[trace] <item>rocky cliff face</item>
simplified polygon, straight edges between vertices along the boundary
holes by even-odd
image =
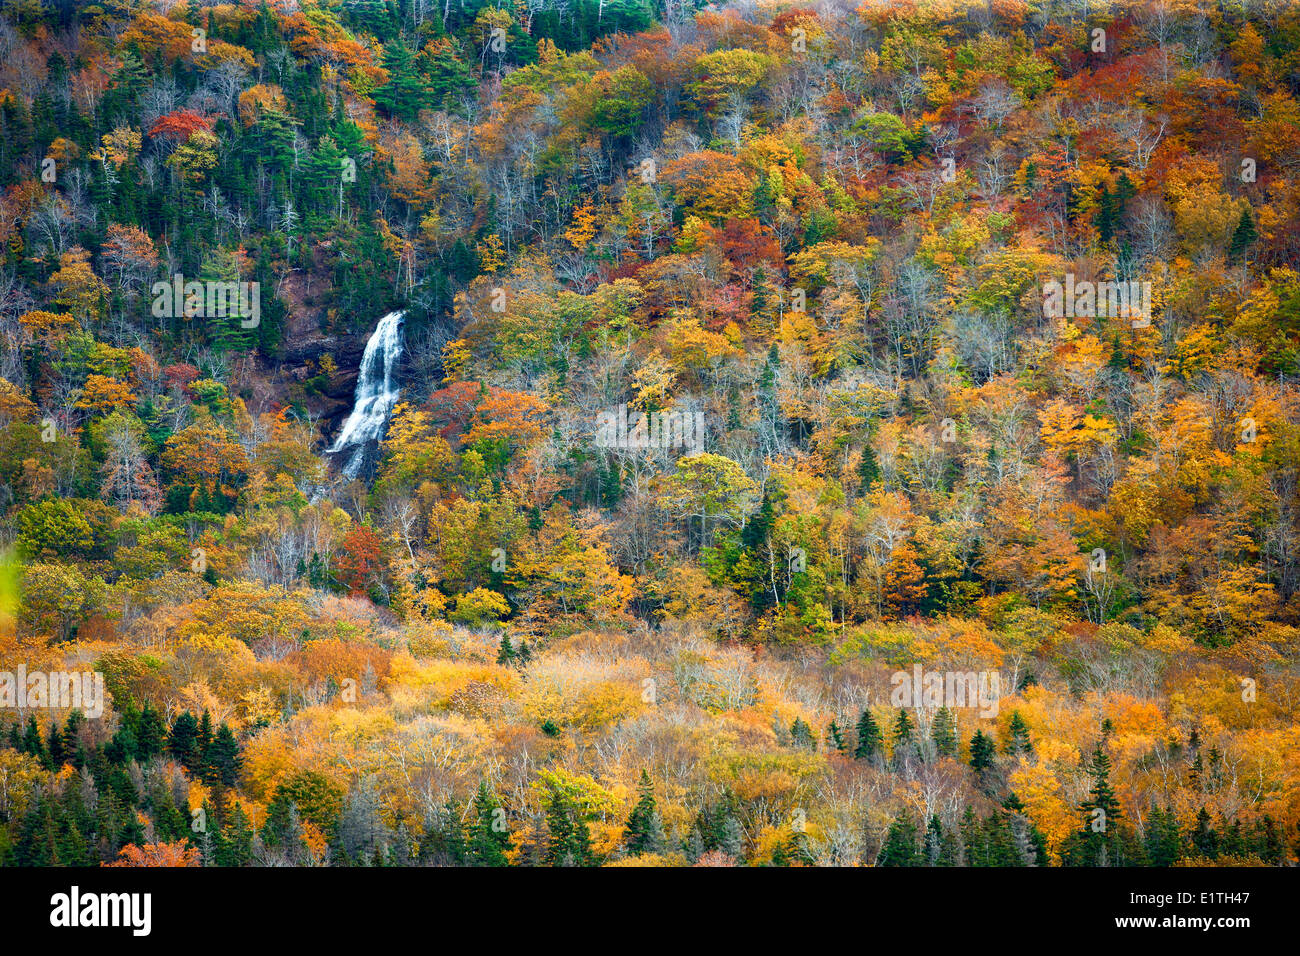
[[[248,392],[246,403],[253,414],[298,404],[320,422],[320,437],[327,447],[334,442],[353,407],[359,372],[369,336],[380,316],[367,317],[367,321],[358,332],[344,335],[329,334],[322,330],[326,323],[325,294],[328,288],[328,269],[321,267],[289,273],[277,291],[288,307],[282,357],[279,361],[259,360],[256,367],[247,370],[244,385]],[[326,356],[333,362],[334,371],[325,375]]]

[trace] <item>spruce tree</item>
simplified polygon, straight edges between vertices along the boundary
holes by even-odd
[[[427,104],[428,92],[423,80],[414,68],[414,58],[409,47],[401,40],[393,40],[386,45],[382,58],[382,65],[389,78],[386,84],[376,89],[373,95],[376,105],[391,116],[410,122],[416,119],[420,110]]]
[[[1079,806],[1084,819],[1081,829],[1069,840],[1063,854],[1067,864],[1082,866],[1113,866],[1124,865],[1126,861],[1126,838],[1121,825],[1121,810],[1117,799],[1109,783],[1110,760],[1105,751],[1104,745],[1108,729],[1103,722],[1103,738],[1096,745],[1090,761],[1090,769],[1094,777],[1094,784],[1088,799]]]
[[[199,722],[195,740],[195,761],[193,769],[203,777],[207,777],[209,754],[214,735],[211,714],[205,707]]]
[[[542,861],[549,866],[591,866],[594,862],[591,852],[589,830],[580,810],[572,806],[562,791],[554,785],[550,785],[547,806],[548,843]]]
[[[945,833],[937,815],[932,814],[927,827],[925,842],[925,866],[947,866],[952,864],[944,861],[944,853]]]
[[[1242,212],[1231,238],[1228,253],[1229,259],[1234,261],[1239,259],[1258,239],[1258,234],[1248,205]]]
[[[665,842],[662,823],[653,794],[653,785],[647,771],[643,769],[638,787],[639,797],[626,823],[624,838],[629,854],[635,856],[662,852]]]
[[[164,751],[165,725],[160,715],[152,707],[150,703],[146,702],[140,712],[135,729],[136,751],[135,758],[141,765]]]
[[[811,727],[802,718],[796,717],[791,726],[790,731],[792,744],[797,748],[816,750],[816,742]]]
[[[972,867],[989,866],[987,853],[985,832],[971,805],[966,806],[959,828],[961,843],[962,865]]]
[[[897,867],[918,865],[921,861],[917,843],[917,826],[912,820],[908,811],[904,810],[892,822],[877,865]]]
[[[882,741],[882,734],[869,709],[864,709],[857,723],[856,732],[856,746],[853,755],[855,759],[870,759],[881,753]]]
[[[738,820],[731,812],[726,812],[722,818],[721,827],[721,836],[717,848],[737,861],[744,860],[744,849],[743,834]]]
[[[983,775],[994,766],[995,747],[993,739],[978,729],[973,736],[970,747],[970,765],[977,774]]]
[[[936,713],[932,724],[931,735],[936,751],[940,756],[951,757],[956,757],[958,751],[955,718],[952,712],[946,706],[940,708]]]
[[[1149,812],[1144,835],[1144,847],[1148,864],[1157,867],[1168,867],[1177,862],[1181,854],[1182,840],[1176,817],[1173,813],[1154,805]]]
[[[48,769],[54,769],[34,715],[30,715],[23,737],[21,751],[36,758]]]
[[[901,744],[913,742],[913,724],[906,709],[900,709],[894,725],[893,734],[893,742],[895,749]]]
[[[225,787],[235,787],[242,765],[242,758],[235,737],[227,724],[223,721],[208,749],[207,766],[209,780]]]
[[[167,740],[167,753],[189,771],[198,765],[201,756],[199,745],[199,725],[192,713],[186,711],[179,714],[173,724]]]
[[[503,634],[501,640],[496,660],[497,665],[508,666],[514,662],[516,658],[516,653],[512,645],[508,634]]]
[[[1013,756],[1020,755],[1029,755],[1032,751],[1032,744],[1030,740],[1028,727],[1018,711],[1013,711],[1008,727],[1008,739],[1003,751],[1007,754]]]
[[[503,811],[498,800],[489,787],[486,780],[481,780],[473,805],[473,820],[465,850],[466,862],[473,866],[497,867],[508,866],[509,862],[506,852],[510,845],[508,828]]]
[[[1192,846],[1198,855],[1207,860],[1216,860],[1219,855],[1219,839],[1218,834],[1211,824],[1211,818],[1206,808],[1202,807],[1197,814],[1195,826],[1191,835],[1190,840]]]
[[[253,854],[253,832],[248,819],[240,806],[236,804],[229,814],[221,833],[222,838],[219,844],[217,854],[217,862],[219,866],[239,867],[247,865],[251,861]]]
[[[847,747],[842,732],[838,726],[837,722],[832,718],[828,726],[826,734],[826,742],[828,748],[842,754],[847,752]]]
[[[50,765],[57,770],[63,765],[65,754],[63,740],[57,722],[52,720],[50,724],[47,737],[46,748]]]

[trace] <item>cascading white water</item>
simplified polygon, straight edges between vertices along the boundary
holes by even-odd
[[[401,324],[404,312],[391,312],[381,319],[366,345],[359,370],[353,409],[332,446],[328,450],[330,454],[351,452],[341,471],[347,478],[355,478],[363,466],[369,444],[379,439],[400,393],[395,374],[402,350]]]

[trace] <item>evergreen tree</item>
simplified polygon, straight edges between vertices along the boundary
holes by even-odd
[[[945,706],[938,710],[932,723],[931,736],[937,753],[941,756],[956,757],[958,752],[955,717],[951,711]]]
[[[995,746],[992,738],[984,734],[982,730],[977,730],[972,738],[970,749],[970,765],[977,774],[983,775],[994,766]]]
[[[1219,855],[1219,839],[1218,834],[1211,824],[1211,818],[1206,808],[1202,807],[1197,814],[1195,826],[1190,837],[1191,845],[1198,855],[1209,860],[1216,860]]]
[[[141,709],[135,728],[136,751],[135,758],[141,765],[163,752],[166,729],[162,718],[147,701]]]
[[[80,739],[80,729],[84,722],[84,718],[80,710],[72,710],[67,718],[63,729],[61,742],[66,760],[70,759],[74,766],[81,769],[85,762],[84,748]]]
[[[201,755],[199,747],[199,724],[191,712],[185,711],[176,717],[167,739],[167,753],[189,770],[198,765]]]
[[[30,715],[22,740],[21,751],[35,757],[48,769],[55,769],[48,753],[38,725],[35,716]]]
[[[737,861],[744,860],[744,847],[743,834],[739,821],[733,813],[726,812],[723,816],[721,823],[721,833],[717,848]]]
[[[454,803],[449,800],[440,808],[431,813],[426,821],[423,837],[420,843],[419,862],[440,865],[463,865],[467,863],[467,850],[464,831],[461,824],[459,811]]]
[[[1021,755],[1029,755],[1032,751],[1032,745],[1029,735],[1028,727],[1018,711],[1013,711],[1008,727],[1008,738],[1004,749],[1005,753],[1012,756]]]
[[[891,824],[878,864],[880,866],[917,866],[920,862],[917,841],[917,826],[912,820],[908,811],[904,810]]]
[[[513,663],[516,658],[516,653],[512,645],[508,634],[503,634],[501,640],[496,661],[497,664],[507,666]]]
[[[1231,238],[1228,253],[1229,259],[1234,261],[1240,259],[1243,255],[1258,239],[1258,233],[1252,218],[1249,205],[1242,212]]]
[[[1016,856],[1015,866],[1047,866],[1049,862],[1046,837],[1030,819],[1022,802],[1013,792],[1003,805]]]
[[[547,807],[548,844],[542,860],[547,866],[589,866],[593,864],[588,827],[580,811],[572,806],[562,791],[554,785],[550,785]]]
[[[334,844],[342,860],[347,863],[365,865],[386,855],[391,835],[381,816],[373,778],[365,777],[349,793],[337,826]]]
[[[246,815],[237,803],[229,814],[221,833],[222,838],[218,846],[216,857],[218,866],[237,867],[248,865],[253,858],[253,831]]]
[[[232,732],[227,724],[223,721],[207,752],[208,779],[229,788],[235,786],[242,766],[242,759],[238,745]]]
[[[842,733],[836,721],[832,718],[828,726],[826,734],[826,741],[828,749],[832,749],[837,752],[842,754],[847,752],[847,747]]]
[[[861,487],[867,491],[880,477],[880,469],[876,454],[871,445],[868,443],[863,446],[862,457],[858,470]]]
[[[46,749],[50,767],[57,769],[63,765],[65,754],[62,735],[56,721],[52,720],[49,727],[46,745]]]
[[[1171,866],[1180,859],[1183,842],[1175,814],[1154,805],[1149,812],[1144,835],[1144,847],[1148,865],[1162,867]]]
[[[790,731],[792,744],[797,748],[816,750],[816,742],[811,727],[802,718],[796,717],[791,726]]]
[[[1103,736],[1094,749],[1090,763],[1090,769],[1094,777],[1094,784],[1089,796],[1080,806],[1084,824],[1067,843],[1062,855],[1067,864],[1081,866],[1117,866],[1126,863],[1126,841],[1121,822],[1121,813],[1118,801],[1109,783],[1110,761],[1104,749],[1108,728],[1103,722]]]
[[[210,712],[205,708],[199,721],[198,728],[195,738],[195,769],[205,774],[208,763],[209,752],[213,739],[213,730]]]
[[[47,867],[61,864],[58,849],[58,835],[52,802],[42,791],[31,801],[20,825],[14,856],[16,864],[21,867]]]
[[[772,858],[772,865],[778,867],[799,866],[807,866],[812,865],[816,862],[809,846],[806,833],[801,829],[795,829],[774,850]]]
[[[1104,244],[1110,242],[1113,236],[1117,218],[1115,197],[1110,191],[1109,186],[1103,185],[1098,197],[1098,209],[1095,219],[1100,241]]]
[[[508,866],[509,862],[506,852],[510,847],[509,834],[504,811],[485,780],[481,781],[472,806],[473,820],[465,850],[466,861],[469,865],[497,867]]]
[[[625,828],[624,840],[629,853],[636,856],[661,852],[665,844],[662,822],[654,799],[652,783],[647,771],[643,769],[638,787],[639,797],[627,821]]]
[[[393,117],[410,122],[417,118],[419,111],[427,104],[428,94],[424,81],[414,69],[414,57],[409,47],[399,40],[393,40],[386,45],[382,58],[382,65],[389,78],[387,83],[375,90],[373,96],[377,106]]]
[[[912,721],[908,714],[906,709],[899,709],[898,715],[896,719],[893,731],[893,742],[895,746],[903,743],[912,741],[913,727]]]
[[[933,867],[950,867],[956,864],[956,847],[952,838],[943,827],[937,815],[932,814],[926,831],[924,847],[924,864]]]
[[[853,755],[855,759],[871,759],[880,753],[882,748],[882,734],[869,709],[863,709],[856,728],[856,746]]]

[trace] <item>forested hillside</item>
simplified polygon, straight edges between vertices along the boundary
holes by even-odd
[[[104,0],[6,0],[0,7],[0,669],[0,863],[7,865],[754,865],[1031,866],[1295,864],[1300,846],[1300,2],[929,0],[695,5],[691,0]],[[355,480],[330,450],[352,405],[364,345],[382,316],[403,312],[400,400]],[[52,691],[64,674],[87,675],[77,707]]]

